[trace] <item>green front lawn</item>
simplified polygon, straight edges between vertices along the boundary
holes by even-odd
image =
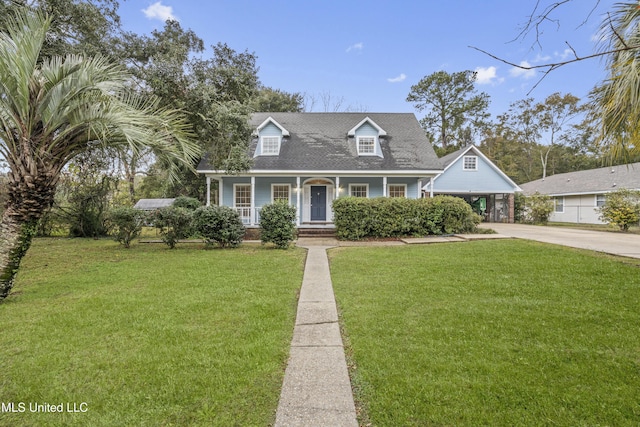
[[[136,244],[128,251],[107,240],[37,239],[24,261],[12,296],[0,305],[1,332],[0,337],[0,399],[5,405],[0,421],[2,426],[117,426],[198,425],[202,426],[269,425],[274,419],[294,325],[298,289],[302,279],[304,251],[297,249],[282,251],[247,245],[233,250],[202,250],[199,244],[183,245],[172,251],[162,244]],[[29,405],[61,405],[86,413],[33,413]],[[7,413],[7,404],[12,402],[17,412],[24,403],[24,413]]]
[[[330,251],[332,278],[341,315],[357,402],[362,410],[361,424],[371,423],[375,426],[514,426],[518,425],[603,426],[636,426],[640,424],[640,274],[637,264],[587,252],[527,241],[504,240],[434,245],[378,248],[337,248]]]

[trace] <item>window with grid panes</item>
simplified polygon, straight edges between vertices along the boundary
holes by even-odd
[[[290,198],[290,189],[289,185],[284,185],[278,184],[272,186],[272,199],[274,202],[279,200],[283,200],[287,202],[289,202]]]
[[[350,190],[350,196],[357,197],[361,197],[365,198],[368,197],[367,190],[367,185],[363,184],[353,184],[349,186]]]
[[[235,207],[251,207],[251,184],[239,184],[235,186]]]
[[[388,188],[388,196],[391,197],[406,197],[406,186],[404,185],[389,185]]]
[[[463,169],[466,170],[477,170],[477,157],[475,156],[464,156],[463,161]]]
[[[358,154],[375,154],[375,137],[365,136],[360,136],[357,138],[358,148]]]
[[[280,137],[274,136],[263,136],[262,139],[262,154],[266,155],[275,154],[279,154]]]

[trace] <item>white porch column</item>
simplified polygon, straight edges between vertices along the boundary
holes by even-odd
[[[387,195],[387,178],[385,175],[383,178],[383,197],[386,197]]]
[[[250,215],[250,223],[251,225],[255,225],[256,221],[255,202],[255,176],[251,176],[251,194]]]
[[[340,187],[340,178],[338,175],[336,178],[336,186],[334,194],[334,199],[337,199],[339,195]]]
[[[434,189],[435,177],[432,177],[430,180],[430,198],[433,198],[434,196]]]
[[[298,175],[296,178],[296,210],[297,208],[296,225],[299,227],[301,223],[301,217],[302,213],[301,208],[301,192],[302,190],[300,186],[301,179]]]
[[[206,178],[206,186],[207,190],[206,195],[206,205],[207,207],[210,206],[211,202],[211,178],[212,177],[208,176]]]
[[[219,206],[223,206],[224,205],[223,200],[223,179],[221,176],[218,181],[218,204]]]
[[[415,198],[421,198],[422,194],[422,181],[423,180],[419,179],[417,181],[417,197]]]

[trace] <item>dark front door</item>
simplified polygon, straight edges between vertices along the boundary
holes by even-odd
[[[326,221],[326,186],[311,186],[311,221]]]

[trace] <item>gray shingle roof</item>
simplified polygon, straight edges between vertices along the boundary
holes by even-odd
[[[134,208],[142,210],[151,210],[160,209],[166,207],[171,206],[175,200],[174,198],[163,198],[161,199],[141,199],[135,204]]]
[[[460,149],[454,152],[448,154],[440,158],[445,168],[452,162],[458,158],[463,152],[469,148],[468,146]]]
[[[251,126],[254,130],[270,117],[290,132],[290,136],[283,139],[279,156],[259,156],[254,159],[253,170],[313,170],[317,171],[328,170],[363,171],[371,170],[400,171],[423,170],[443,170],[442,165],[414,115],[410,113],[273,113],[253,113],[251,120]],[[367,116],[388,133],[379,140],[384,158],[373,156],[358,156],[355,138],[347,136],[348,132]],[[252,157],[259,139],[255,136],[251,142],[249,150]],[[197,168],[201,171],[212,169],[204,161]]]
[[[617,190],[621,188],[632,189],[640,189],[640,162],[627,165],[622,165],[553,175],[548,177],[520,185],[521,188],[525,194],[534,194],[536,191],[542,194],[555,195],[590,194],[604,193]]]

